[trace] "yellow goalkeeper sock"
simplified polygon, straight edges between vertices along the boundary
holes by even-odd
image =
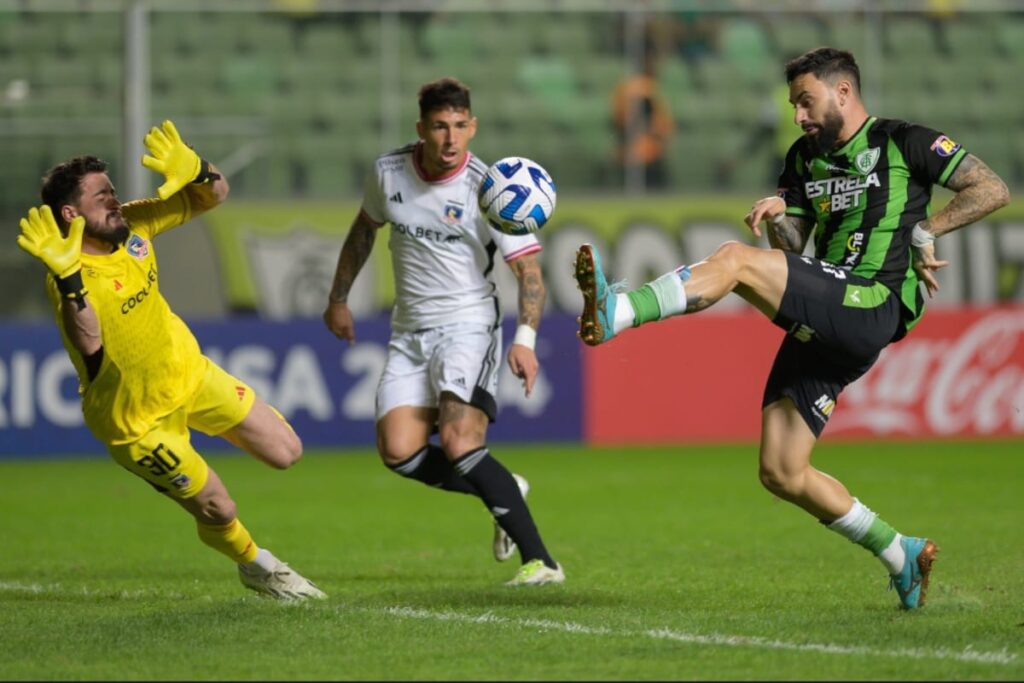
[[[225,525],[211,525],[197,522],[198,535],[205,544],[227,556],[237,563],[246,563],[254,560],[259,550],[248,531],[237,518]]]

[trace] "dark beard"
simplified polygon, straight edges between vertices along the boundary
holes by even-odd
[[[108,244],[111,248],[111,251],[114,251],[126,242],[131,232],[126,224],[120,227],[105,231],[92,230],[88,225],[85,230],[89,236]]]
[[[837,142],[844,123],[842,116],[837,109],[833,108],[826,113],[824,121],[817,134],[813,136],[807,136],[814,157],[822,156],[826,156],[831,153]]]

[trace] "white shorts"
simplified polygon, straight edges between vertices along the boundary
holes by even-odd
[[[482,410],[493,423],[497,412],[496,395],[500,367],[499,358],[502,340],[501,329],[477,323],[455,323],[422,331],[394,333],[389,342],[387,360],[379,382],[376,397],[376,419],[380,420],[386,413],[399,406],[438,407],[441,392],[451,392],[465,402]]]

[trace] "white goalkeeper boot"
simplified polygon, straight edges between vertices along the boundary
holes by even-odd
[[[309,598],[323,599],[327,597],[316,585],[296,572],[265,549],[260,549],[261,556],[258,562],[238,564],[239,577],[242,584],[248,588],[260,593],[284,600],[303,600]]]
[[[497,561],[502,562],[506,561],[513,556],[517,548],[516,544],[500,526],[496,520],[494,523],[493,552],[494,556]],[[530,488],[528,481],[520,475],[512,473],[515,479],[524,500],[525,500]]]

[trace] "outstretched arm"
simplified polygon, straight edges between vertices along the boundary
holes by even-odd
[[[144,143],[149,153],[142,158],[142,165],[165,176],[165,182],[157,189],[160,199],[165,200],[180,191],[185,191],[189,197],[192,217],[203,213],[223,202],[228,195],[229,187],[226,179],[214,165],[201,158],[181,137],[172,121],[166,120],[158,127],[153,127],[145,137]]]
[[[361,211],[354,220],[341,250],[323,318],[326,325],[335,335],[352,343],[355,339],[353,319],[347,301],[353,283],[371,253],[378,227]]]
[[[948,261],[940,261],[935,257],[934,239],[976,221],[1009,203],[1009,192],[1003,180],[983,162],[973,155],[967,154],[945,185],[956,193],[947,205],[927,219],[914,226],[912,237],[912,245],[914,252],[914,268],[925,285],[929,296],[933,296],[939,288],[935,272],[948,265]]]
[[[518,281],[518,325],[515,338],[510,346],[508,357],[509,366],[514,375],[522,379],[527,397],[531,394],[540,366],[534,350],[536,335],[543,311],[546,293],[539,261],[535,253],[524,255],[513,260],[509,264]]]
[[[21,233],[16,240],[20,247],[43,262],[50,271],[61,297],[61,314],[62,324],[71,343],[83,357],[89,379],[95,378],[102,360],[102,342],[98,317],[95,311],[89,304],[81,273],[81,248],[85,222],[84,217],[78,216],[71,222],[66,238],[60,231],[48,205],[33,209],[20,222]]]

